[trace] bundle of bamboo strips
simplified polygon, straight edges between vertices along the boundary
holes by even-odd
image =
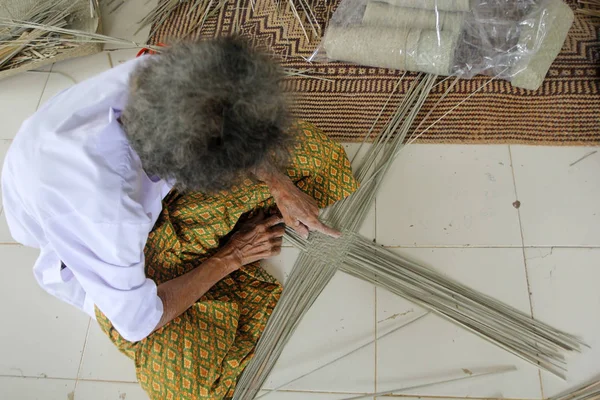
[[[332,247],[330,239],[321,234],[311,234],[310,238],[306,241],[292,231],[288,231],[288,239],[303,250],[296,262],[285,286],[279,302],[270,318],[257,346],[254,357],[238,381],[233,399],[254,399],[268,377],[301,319],[337,271],[347,254],[349,242],[341,238]],[[363,185],[355,194],[329,208],[325,219],[334,227],[343,231],[355,231],[362,223],[368,209],[365,205],[370,203],[374,194],[369,185]],[[435,76],[430,75],[414,84],[399,109],[409,111],[413,120],[435,81]],[[380,176],[386,172],[382,168],[373,175]],[[370,183],[377,185],[381,180],[375,179]],[[350,208],[354,208],[353,213],[346,212]],[[352,204],[359,204],[361,207],[353,207]],[[401,124],[397,117],[395,123]],[[344,238],[351,238],[347,233]],[[371,162],[371,157],[366,158]]]
[[[93,53],[102,50],[97,46],[77,43],[63,33],[54,29],[81,28],[95,33],[99,25],[99,20],[96,14],[97,0],[78,0],[18,1],[14,0],[3,4],[0,8],[0,68],[2,76],[8,76],[17,70],[35,68],[58,59],[64,59],[75,56]]]
[[[456,324],[465,328],[498,346],[539,367],[562,377],[566,368],[561,351],[579,350],[583,342],[577,338],[533,319],[528,315],[379,246],[355,233],[365,219],[371,204],[391,164],[404,148],[406,139],[409,144],[470,97],[464,99],[427,128],[420,130],[435,107],[416,125],[416,119],[437,78],[435,75],[425,75],[414,81],[391,119],[377,137],[355,173],[362,185],[354,194],[325,210],[322,219],[344,233],[340,240],[312,234],[307,241],[288,228],[286,238],[302,251],[287,281],[280,301],[275,309],[257,346],[254,358],[239,379],[234,396],[236,400],[254,399],[268,377],[308,306],[313,303],[338,269],[390,291],[430,310]],[[436,106],[454,86],[456,78]],[[491,82],[494,78],[479,87],[472,95]]]
[[[600,380],[597,378],[590,383],[585,383],[574,388],[567,392],[553,397],[548,400],[600,400]]]
[[[600,17],[600,0],[578,0],[579,6],[578,12],[582,14],[587,15],[598,17]]]
[[[538,367],[563,378],[566,367],[561,350],[578,351],[583,342],[577,338],[533,319],[528,315],[501,302],[467,287],[428,268],[422,266],[365,239],[357,236],[341,269],[348,274],[372,283],[427,309],[472,332]]]

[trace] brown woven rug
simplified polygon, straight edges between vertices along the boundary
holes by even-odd
[[[554,63],[543,85],[537,92],[514,88],[507,82],[499,80],[492,82],[420,137],[421,143],[499,143],[553,145],[600,145],[600,19],[577,14],[576,19],[560,55]],[[201,17],[199,12],[189,12],[189,3],[183,3],[151,37],[150,43],[170,43],[179,38],[206,38],[238,32],[280,57],[285,67],[311,70],[326,80],[300,76],[289,77],[285,83],[286,89],[296,94],[295,115],[317,125],[333,138],[342,141],[359,141],[371,127],[402,73],[394,70],[364,67],[343,63],[308,64],[303,58],[310,56],[320,41],[313,36],[309,43],[290,10],[282,6],[278,9],[276,3],[287,4],[287,0],[243,0],[240,8],[231,0],[216,16],[209,18],[201,31],[190,31]],[[477,77],[470,80],[461,80],[427,120],[435,121],[490,78]],[[314,8],[323,28],[338,0],[327,5],[321,0]],[[425,113],[448,87],[449,80],[437,86],[424,109]],[[394,106],[414,77],[411,73],[389,105]],[[385,122],[390,113],[384,113],[379,125]],[[567,0],[571,7],[576,10],[575,0]]]

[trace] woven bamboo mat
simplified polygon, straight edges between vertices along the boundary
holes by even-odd
[[[600,20],[578,14],[559,57],[552,66],[542,87],[534,92],[512,87],[508,82],[497,80],[492,82],[422,135],[419,141],[423,143],[496,143],[554,145],[600,145]],[[183,3],[150,38],[150,43],[169,43],[182,38],[206,38],[237,33],[251,39],[255,45],[265,48],[282,59],[283,66],[300,69],[309,69],[328,81],[296,76],[287,78],[284,87],[295,95],[294,112],[297,117],[315,124],[333,138],[342,141],[358,141],[370,129],[397,82],[401,72],[341,63],[308,64],[304,59],[312,54],[319,40],[313,36],[308,40],[290,10],[276,4],[286,4],[287,0],[243,0],[240,6],[236,6],[234,0],[230,0],[218,14],[208,19],[201,30],[194,28],[201,17],[199,12],[189,11],[189,3]],[[489,77],[477,77],[470,80],[460,80],[427,120],[434,122],[481,85],[488,81]],[[337,1],[315,0],[315,10],[323,28],[336,5]],[[450,80],[437,85],[422,111],[427,112],[449,85]],[[393,108],[414,77],[409,74],[398,93],[393,96],[389,109]],[[378,125],[384,124],[390,113],[384,113]],[[575,0],[567,0],[571,7],[576,10]]]

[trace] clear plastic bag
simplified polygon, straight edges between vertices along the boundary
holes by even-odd
[[[453,75],[469,78],[477,74],[485,74],[508,80],[515,86],[527,89],[537,89],[541,84],[551,64],[558,54],[574,19],[573,11],[561,0],[342,0],[332,17],[318,49],[311,57],[311,61],[344,61],[371,66],[444,75]]]

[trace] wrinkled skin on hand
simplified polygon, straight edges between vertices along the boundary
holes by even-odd
[[[319,214],[319,209],[315,200],[296,187],[289,177],[277,171],[278,170],[267,162],[266,162],[255,168],[253,172],[256,177],[267,184],[286,225],[293,229],[304,238],[308,238],[309,231],[317,231],[333,237],[338,237],[342,235],[337,231],[320,222],[318,218]]]
[[[239,229],[232,235],[223,247],[219,250],[215,256],[222,259],[230,259],[240,267],[258,261],[280,254],[285,230],[283,224],[284,220],[281,216],[277,215],[266,216],[263,210],[259,210],[257,214],[246,221],[240,223]]]
[[[340,233],[324,224],[319,219],[319,207],[314,199],[296,187],[291,180],[287,179],[287,182],[282,180],[270,190],[286,225],[293,229],[304,238],[308,238],[309,231],[317,231],[333,237],[339,237]]]

